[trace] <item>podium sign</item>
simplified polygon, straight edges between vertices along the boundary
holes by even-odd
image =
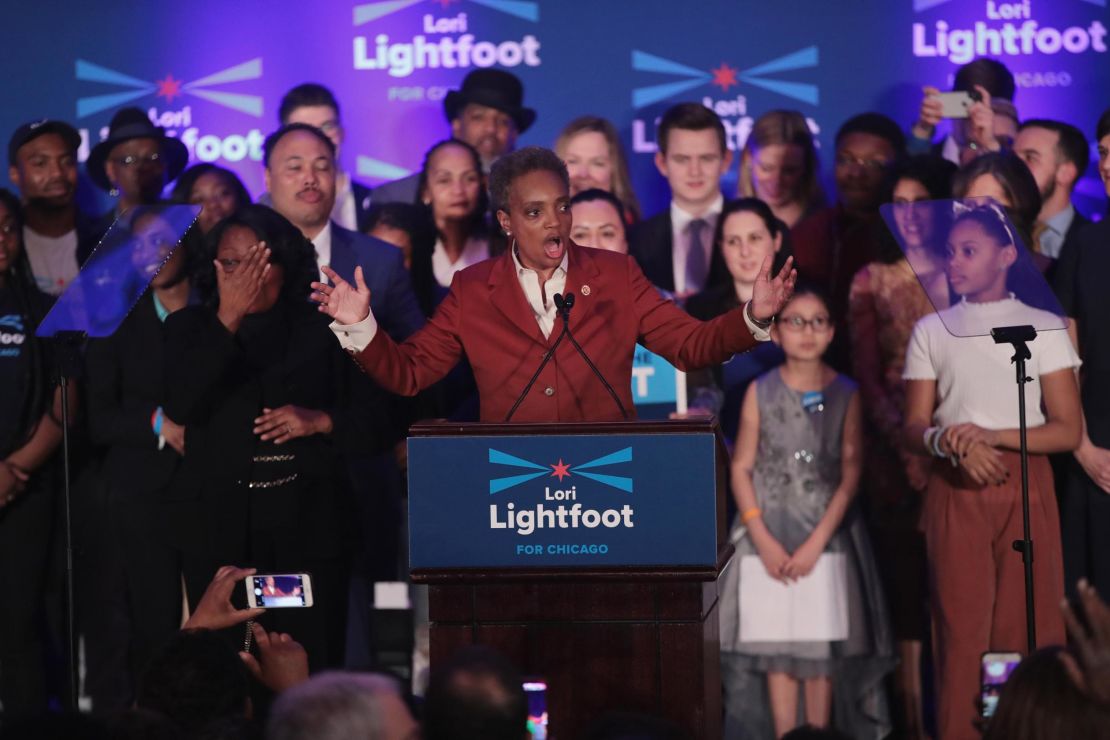
[[[409,440],[410,565],[414,569],[667,566],[715,566],[717,562],[715,437],[711,434],[542,434],[414,437]]]
[[[634,353],[632,371],[632,396],[639,419],[665,419],[673,412],[683,413],[687,410],[686,385],[686,374],[673,366],[664,358],[637,344]]]

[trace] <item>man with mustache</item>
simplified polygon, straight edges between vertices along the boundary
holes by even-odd
[[[475,69],[464,78],[461,89],[449,91],[444,101],[444,110],[451,127],[451,136],[473,146],[481,156],[483,169],[486,173],[498,158],[514,150],[517,138],[534,123],[537,114],[534,110],[523,106],[524,87],[516,76],[502,69]],[[412,175],[380,186],[371,192],[374,203],[398,202],[416,203],[419,176],[418,172]]]
[[[268,137],[264,145],[265,183],[272,200],[272,207],[299,228],[315,249],[318,266],[329,265],[344,278],[353,278],[355,266],[361,265],[368,281],[372,279],[375,300],[382,308],[386,332],[401,341],[423,324],[423,317],[411,288],[411,282],[403,264],[401,251],[382,241],[341,227],[331,219],[336,195],[336,146],[319,128],[303,123],[290,123],[282,127]]]
[[[68,123],[44,119],[23,124],[13,134],[9,142],[9,178],[20,192],[25,214],[23,241],[37,285],[43,292],[57,296],[78,273],[78,246],[92,239],[90,226],[79,213],[75,200],[77,181],[77,150],[81,142],[80,134]]]

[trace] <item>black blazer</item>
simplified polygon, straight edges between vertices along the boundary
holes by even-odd
[[[156,315],[152,293],[146,292],[113,336],[89,341],[86,356],[86,403],[89,434],[93,444],[101,448],[104,456],[102,472],[110,485],[115,499],[140,498],[149,499],[152,495],[165,493],[183,458],[167,444],[161,451],[151,427],[152,416],[156,408],[166,404],[166,372],[163,324]]]
[[[673,265],[673,226],[669,204],[662,212],[633,226],[628,233],[629,253],[637,261],[648,280],[658,288],[673,293],[675,289],[675,281]],[[710,262],[706,288],[727,283],[729,279],[727,268],[717,248],[713,244],[710,254]]]
[[[246,317],[237,334],[228,333],[212,309],[196,306],[177,311],[166,320],[167,414],[186,427],[186,457],[173,486],[182,496],[196,501],[197,527],[186,533],[181,543],[186,553],[214,562],[246,563],[249,532],[264,514],[268,529],[289,533],[279,541],[291,557],[333,557],[340,554],[346,542],[344,523],[350,521],[345,474],[340,455],[344,440],[361,435],[359,414],[350,412],[345,401],[351,363],[318,313],[306,302],[289,305],[280,300],[270,311]],[[260,440],[253,432],[254,420],[265,408],[277,408],[287,404],[330,412],[335,425],[334,433],[297,439],[279,447]],[[259,491],[247,488],[254,475],[260,473],[254,456],[294,454],[297,459],[286,466],[299,476],[293,485]]]
[[[1074,274],[1080,242],[1080,235],[1092,222],[1076,210],[1074,218],[1065,236],[1058,258],[1052,262],[1046,270],[1045,277],[1052,285],[1059,298],[1060,295],[1059,284],[1074,282]]]

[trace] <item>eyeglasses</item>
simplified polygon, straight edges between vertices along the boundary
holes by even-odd
[[[879,159],[865,159],[845,154],[838,154],[835,159],[835,166],[838,168],[848,168],[853,165],[857,165],[863,169],[874,172],[885,170],[890,164],[887,160]]]
[[[127,168],[132,168],[137,166],[152,165],[156,165],[161,163],[161,157],[160,153],[154,153],[144,156],[130,155],[114,158],[113,161],[118,165]]]
[[[806,319],[797,315],[783,316],[777,320],[780,325],[785,327],[792,331],[801,332],[807,327],[811,327],[816,332],[825,332],[831,325],[831,319],[827,316],[817,316],[810,319]]]

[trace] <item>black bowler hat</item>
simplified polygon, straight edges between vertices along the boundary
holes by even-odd
[[[480,69],[471,72],[465,77],[460,90],[452,90],[447,94],[444,104],[446,114],[449,121],[455,120],[467,104],[476,104],[494,108],[507,114],[513,119],[520,134],[525,131],[535,122],[536,112],[532,109],[523,107],[523,87],[520,81],[515,75],[499,69]]]
[[[111,190],[113,186],[106,175],[105,164],[112,149],[117,145],[125,141],[141,138],[151,138],[159,141],[161,154],[165,164],[167,181],[172,181],[183,171],[188,161],[188,149],[182,142],[175,138],[167,136],[163,128],[155,126],[141,109],[133,107],[120,109],[113,117],[110,124],[108,137],[93,148],[86,163],[86,169],[91,179],[104,190]]]
[[[15,166],[18,150],[27,143],[43,135],[52,133],[60,136],[71,151],[76,152],[81,143],[81,137],[77,130],[69,124],[61,121],[46,119],[42,119],[21,125],[13,134],[9,140],[8,151],[9,164]]]

